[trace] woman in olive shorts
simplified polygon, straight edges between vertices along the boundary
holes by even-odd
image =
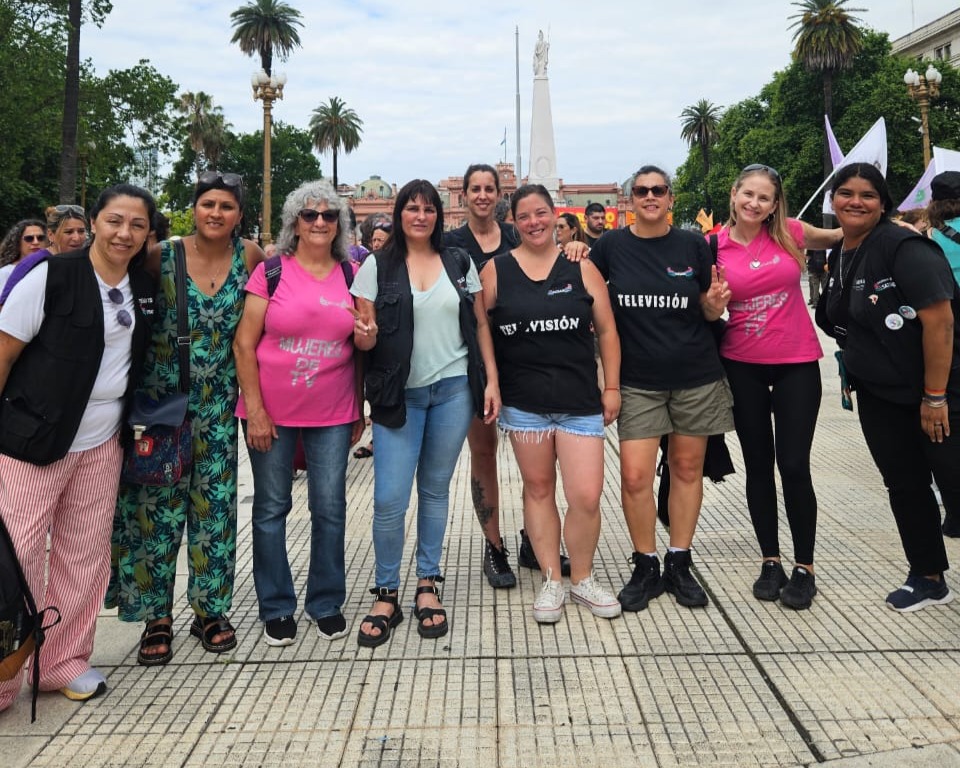
[[[703,465],[708,436],[733,430],[732,398],[708,323],[720,317],[730,296],[725,281],[719,279],[705,238],[672,227],[667,216],[674,202],[667,173],[654,166],[644,166],[636,174],[631,188],[636,221],[630,227],[605,233],[589,254],[608,283],[622,349],[621,389],[622,405],[618,421],[621,456],[622,507],[633,545],[633,575],[618,596],[624,610],[639,611],[665,591],[674,594],[679,604],[690,607],[707,605],[708,597],[690,571],[690,551],[702,500]],[[670,434],[668,457],[671,480],[669,505],[670,539],[662,577],[655,539],[656,508],[653,491],[658,446],[663,434]]]

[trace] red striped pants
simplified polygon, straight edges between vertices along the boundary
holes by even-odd
[[[95,448],[68,454],[62,459],[47,466],[38,466],[0,454],[0,513],[9,531],[26,579],[39,609],[52,605],[60,610],[62,621],[48,632],[41,654],[40,690],[58,690],[88,669],[92,652],[97,617],[110,575],[110,540],[118,487],[122,453],[118,438],[114,437]],[[22,684],[22,673],[11,681],[0,683],[0,710],[7,708],[18,695]],[[47,531],[50,535],[49,559],[47,549]]]

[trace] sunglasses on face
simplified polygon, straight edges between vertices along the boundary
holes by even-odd
[[[116,288],[111,288],[108,292],[108,297],[111,303],[119,307],[116,317],[117,322],[124,328],[129,328],[132,324],[132,318],[128,311],[122,307],[124,300],[123,292]]]
[[[29,243],[41,243],[46,242],[48,236],[44,235],[23,234],[22,239],[23,241]]]
[[[743,168],[742,173],[747,173],[761,171],[765,172],[779,182],[780,180],[780,175],[774,168],[761,164],[752,164]]]
[[[242,188],[242,178],[239,174],[231,173],[222,173],[218,171],[205,171],[198,176],[198,185],[212,185],[220,181],[227,187],[232,188]]]
[[[338,221],[340,214],[339,210],[329,209],[322,211],[318,211],[314,209],[302,209],[298,215],[303,222],[309,224],[316,222],[318,218],[322,218],[325,223],[331,224]]]
[[[646,196],[651,193],[655,198],[663,198],[670,190],[669,186],[665,185],[656,185],[649,187],[641,185],[632,186],[632,192],[634,196],[641,198],[647,197]]]

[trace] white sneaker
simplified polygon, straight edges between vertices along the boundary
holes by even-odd
[[[595,582],[592,574],[576,584],[571,583],[570,594],[572,600],[588,608],[594,616],[605,618],[614,618],[621,615],[621,604],[613,595]]]
[[[562,616],[565,599],[565,592],[561,580],[551,581],[552,569],[547,569],[544,582],[539,595],[533,606],[533,617],[539,623],[557,623]]]

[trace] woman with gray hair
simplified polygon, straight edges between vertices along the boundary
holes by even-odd
[[[297,600],[286,549],[286,518],[291,508],[292,466],[298,436],[302,436],[306,458],[309,507],[313,521],[305,609],[323,639],[334,640],[347,634],[347,622],[341,611],[346,596],[344,550],[348,448],[359,439],[364,426],[359,409],[362,397],[353,342],[356,314],[349,290],[355,269],[348,255],[350,225],[348,207],[327,181],[312,181],[293,191],[284,202],[277,255],[255,269],[246,287],[246,301],[234,345],[241,394],[236,413],[243,423],[254,480],[253,522],[253,573],[266,644],[273,646],[287,646],[295,642]]]

